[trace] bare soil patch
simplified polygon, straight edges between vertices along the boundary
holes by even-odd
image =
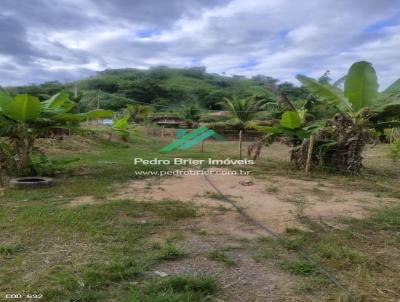
[[[96,204],[96,201],[94,196],[89,196],[83,195],[85,196],[81,196],[77,197],[69,202],[67,205],[67,207],[76,207],[81,205],[90,204]]]
[[[397,199],[385,198],[379,198],[370,192],[352,191],[337,187],[335,183],[324,180],[323,184],[314,180],[302,180],[279,176],[272,176],[265,179],[259,179],[249,176],[227,175],[213,175],[208,177],[221,191],[249,214],[254,219],[266,225],[276,232],[282,232],[289,227],[302,227],[298,218],[304,215],[314,219],[334,220],[341,216],[348,216],[358,218],[365,216],[369,210],[378,206],[397,202]],[[147,201],[176,200],[193,203],[201,207],[218,208],[223,211],[218,215],[202,216],[198,223],[204,228],[231,234],[237,236],[252,237],[257,234],[256,228],[252,227],[237,214],[229,203],[220,199],[218,195],[206,180],[204,176],[190,176],[154,178],[143,180],[136,180],[127,182],[116,188],[116,193],[109,197],[110,200],[130,199]],[[252,185],[242,185],[250,183]]]

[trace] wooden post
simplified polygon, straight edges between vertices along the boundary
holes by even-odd
[[[315,135],[311,135],[309,141],[308,149],[307,158],[305,169],[305,175],[308,176],[310,175],[310,169],[311,161],[313,150],[314,143],[315,137]]]
[[[240,130],[239,133],[239,159],[242,159],[242,130]]]
[[[204,152],[204,139],[201,144],[201,152]]]
[[[162,126],[161,135],[161,137],[164,137],[164,126]]]

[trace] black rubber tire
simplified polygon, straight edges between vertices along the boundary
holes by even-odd
[[[9,183],[11,187],[25,189],[23,188],[29,189],[40,188],[49,187],[53,185],[53,180],[52,178],[44,177],[18,177],[20,178],[15,178],[11,179]]]

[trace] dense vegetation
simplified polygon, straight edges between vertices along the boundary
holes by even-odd
[[[182,104],[195,103],[204,109],[221,109],[220,103],[224,98],[241,97],[255,97],[260,99],[275,100],[277,88],[294,101],[307,97],[306,89],[296,87],[292,84],[287,82],[279,84],[277,80],[267,76],[258,75],[250,79],[240,76],[231,77],[215,74],[207,73],[204,67],[182,68],[155,67],[148,70],[142,70],[130,68],[124,69],[112,69],[103,71],[94,76],[75,82],[68,83],[48,82],[42,84],[8,88],[10,94],[26,93],[37,97],[42,100],[62,90],[68,90],[75,101],[79,101],[79,110],[86,111],[99,107],[103,109],[120,110],[133,103],[151,104],[158,110],[167,111],[182,105]]]

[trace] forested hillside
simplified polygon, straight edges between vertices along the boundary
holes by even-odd
[[[118,110],[124,108],[127,104],[134,103],[152,104],[155,109],[164,111],[172,109],[183,104],[189,104],[196,103],[204,109],[219,109],[218,103],[225,98],[230,98],[234,96],[243,97],[253,97],[272,100],[276,99],[275,89],[278,88],[293,99],[305,98],[307,92],[302,88],[298,88],[289,83],[278,83],[278,80],[262,75],[255,76],[250,79],[242,76],[234,76],[230,77],[216,74],[207,73],[204,67],[180,68],[157,67],[146,70],[129,68],[123,69],[112,69],[99,72],[94,76],[74,82],[67,83],[49,82],[38,85],[32,85],[20,87],[8,87],[11,94],[28,93],[37,96],[41,99],[45,99],[62,89],[71,92],[71,97],[78,101],[80,111],[85,111],[98,107],[106,109]]]

